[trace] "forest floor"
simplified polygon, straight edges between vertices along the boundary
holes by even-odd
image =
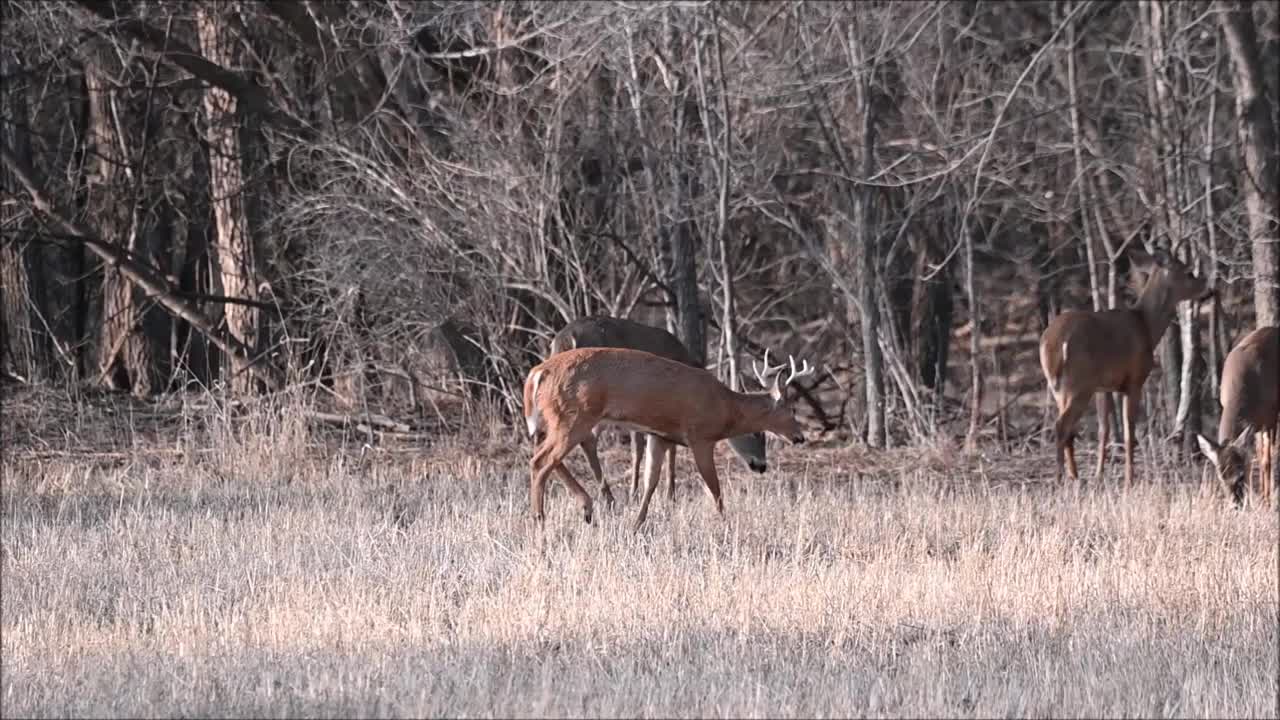
[[[298,415],[285,411],[172,418],[150,433],[145,408],[116,410],[115,447],[87,449],[72,442],[105,420],[86,409],[79,421],[19,417],[6,408],[0,499],[1,716],[943,716],[1276,717],[1279,687],[1278,513],[1255,507],[1236,509],[1215,494],[1200,461],[1167,457],[1148,441],[1139,448],[1139,484],[1122,490],[1120,465],[1082,491],[1055,483],[1052,448],[964,454],[948,442],[879,452],[855,448],[770,446],[771,471],[755,476],[721,447],[726,514],[716,516],[685,451],[679,452],[679,487],[673,503],[660,491],[640,533],[630,532],[638,503],[625,500],[630,450],[610,443],[603,460],[621,502],[611,510],[599,501],[593,526],[557,479],[549,486],[546,528],[537,532],[529,518],[527,444],[497,432],[397,448],[325,441]],[[570,466],[599,499],[580,452]],[[1091,468],[1094,447],[1081,442],[1082,464]]]

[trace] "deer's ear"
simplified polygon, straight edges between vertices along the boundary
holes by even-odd
[[[1231,443],[1232,446],[1241,449],[1245,447],[1252,434],[1252,428],[1246,427],[1239,434]]]
[[[1216,465],[1218,461],[1218,448],[1215,443],[1202,435],[1197,434],[1197,440],[1202,452]]]

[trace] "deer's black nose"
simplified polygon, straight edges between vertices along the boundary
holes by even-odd
[[[803,434],[797,434],[791,437],[791,442],[798,445],[805,443],[805,438]]]
[[[757,473],[762,474],[767,471],[767,463],[763,461],[752,460],[748,462],[749,469]]]

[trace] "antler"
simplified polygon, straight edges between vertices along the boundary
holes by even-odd
[[[789,356],[790,370],[790,375],[784,385],[789,385],[794,381],[812,375],[816,372],[816,368],[810,366],[807,360],[802,360],[802,367],[800,371],[796,370],[793,356]]]
[[[763,360],[764,367],[763,372],[753,359],[752,366],[761,387],[768,388],[770,384],[768,378],[774,375],[786,366],[779,365],[770,369],[768,360],[769,350],[766,348]]]
[[[812,375],[816,372],[816,368],[809,365],[808,360],[803,360],[801,368],[796,368],[794,356],[789,356],[790,373],[785,382],[780,382],[781,378],[779,372],[787,367],[781,364],[775,367],[769,367],[768,356],[769,352],[766,348],[763,361],[764,366],[763,370],[753,361],[752,366],[761,387],[777,392],[779,388],[784,388],[797,380]]]

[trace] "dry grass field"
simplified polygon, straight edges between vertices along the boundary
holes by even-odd
[[[1053,485],[1052,449],[968,457],[945,445],[885,452],[774,446],[771,473],[751,476],[722,448],[727,515],[717,519],[682,450],[680,490],[673,505],[660,494],[640,535],[629,533],[637,503],[599,509],[595,526],[586,526],[563,485],[551,483],[544,535],[528,521],[527,445],[487,436],[394,450],[323,442],[288,410],[235,421],[189,413],[167,434],[130,432],[144,421],[119,411],[115,454],[67,453],[101,412],[85,406],[61,433],[35,415],[4,424],[0,712],[4,717],[127,716],[641,716],[1276,717],[1278,685],[1277,513],[1234,509],[1202,488],[1202,462],[1161,458],[1148,441],[1140,447],[1139,472],[1156,480],[1122,493],[1111,483],[1076,492]],[[627,471],[627,448],[605,453],[606,470],[621,481]],[[579,478],[588,477],[580,453],[571,462]]]

